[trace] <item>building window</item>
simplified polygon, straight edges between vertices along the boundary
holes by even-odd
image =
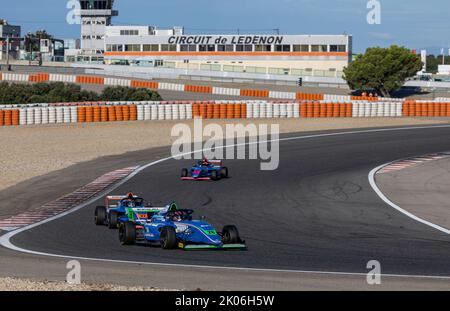
[[[270,52],[271,50],[271,45],[255,45],[255,51],[258,52]]]
[[[106,51],[109,52],[122,52],[123,50],[123,49],[122,45],[108,45],[110,44],[106,45]]]
[[[159,52],[159,45],[157,44],[144,44],[143,47],[143,51],[146,52]]]
[[[294,45],[293,47],[293,51],[296,52],[307,52],[311,51],[309,49],[309,45]]]
[[[253,50],[253,46],[251,45],[236,45],[236,52],[252,52]]]
[[[163,44],[161,46],[161,51],[168,52],[176,52],[177,50],[177,45],[173,45]]]
[[[330,52],[346,52],[346,45],[330,45]]]
[[[123,36],[137,36],[139,35],[139,31],[137,30],[120,30],[120,35]]]
[[[278,52],[291,52],[291,46],[289,45],[276,45],[275,47],[275,51]]]
[[[132,44],[130,45],[125,45],[125,51],[128,52],[140,52],[141,50],[141,49],[140,45]]]
[[[218,45],[218,51],[221,52],[234,52],[234,46],[232,45]]]
[[[183,52],[196,52],[197,50],[197,46],[195,45],[180,45],[180,51]]]
[[[328,48],[327,45],[312,45],[311,47],[311,51],[314,52],[328,52]]]
[[[202,52],[215,52],[215,45],[199,45],[199,51]]]

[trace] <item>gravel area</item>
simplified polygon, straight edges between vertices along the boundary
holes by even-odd
[[[108,284],[88,284],[72,285],[65,282],[37,281],[16,279],[12,278],[0,278],[0,291],[162,291],[159,289],[154,288],[136,287],[132,287],[120,286]]]
[[[127,152],[142,150],[154,147],[168,146],[176,139],[170,136],[172,127],[180,122],[172,121],[151,121],[143,122],[101,123],[64,125],[10,127],[0,127],[0,137],[2,144],[0,151],[0,164],[2,175],[0,182],[0,190],[6,189],[20,182],[74,165],[74,164],[110,155],[119,155]],[[347,118],[340,119],[307,119],[233,120],[204,120],[203,124],[216,123],[222,125],[233,123],[240,123],[244,124],[253,123],[257,125],[263,123],[271,124],[276,123],[280,124],[280,133],[306,132],[324,130],[358,128],[395,126],[450,123],[450,119],[376,118],[367,119]],[[192,127],[193,120],[184,122]]]

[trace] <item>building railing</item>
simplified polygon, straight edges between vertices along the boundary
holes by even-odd
[[[204,71],[212,71],[216,72],[220,71],[224,72],[245,73],[265,74],[276,75],[304,76],[317,77],[321,77],[342,78],[344,72],[335,70],[322,70],[287,68],[260,67],[252,66],[234,65],[208,64],[188,63],[172,62],[164,61],[161,67],[165,68],[174,69],[199,70]]]

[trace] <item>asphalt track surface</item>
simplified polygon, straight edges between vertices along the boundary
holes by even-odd
[[[171,264],[270,269],[367,273],[366,263],[370,260],[380,260],[384,274],[450,276],[450,236],[415,221],[388,206],[375,193],[368,183],[368,173],[376,166],[400,158],[450,150],[450,126],[424,129],[379,131],[288,140],[280,142],[280,168],[274,171],[260,171],[260,160],[227,160],[226,165],[230,168],[231,178],[217,182],[183,182],[178,179],[181,168],[192,164],[192,160],[182,161],[169,160],[146,169],[113,192],[121,194],[131,190],[156,203],[175,200],[184,208],[194,208],[197,216],[203,215],[219,229],[225,224],[236,224],[249,247],[248,251],[210,252],[184,252],[179,250],[169,251],[147,246],[120,246],[117,232],[103,227],[96,227],[93,223],[94,208],[99,202],[69,215],[14,236],[10,242],[20,247],[35,251],[70,256]]]

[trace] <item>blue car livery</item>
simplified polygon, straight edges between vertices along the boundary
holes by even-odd
[[[193,210],[179,209],[175,203],[173,203],[163,208],[154,208],[130,209],[130,215],[120,221],[119,232],[119,240],[123,245],[146,244],[160,245],[164,249],[204,250],[246,249],[246,244],[240,237],[237,229],[234,225],[225,226],[219,234],[214,227],[204,220],[192,220]]]
[[[229,174],[229,171],[227,167],[222,166],[222,161],[209,161],[205,159],[195,164],[189,169],[183,168],[181,174],[181,179],[184,180],[215,180],[213,181],[219,180],[223,178],[228,178]]]
[[[97,206],[95,210],[95,224],[100,226],[101,225],[105,225],[112,229],[117,229],[119,225],[120,221],[126,221],[126,217],[128,214],[128,208],[146,208],[146,203],[144,199],[133,194],[130,193],[126,195],[115,195],[107,196],[105,200],[105,206]]]

